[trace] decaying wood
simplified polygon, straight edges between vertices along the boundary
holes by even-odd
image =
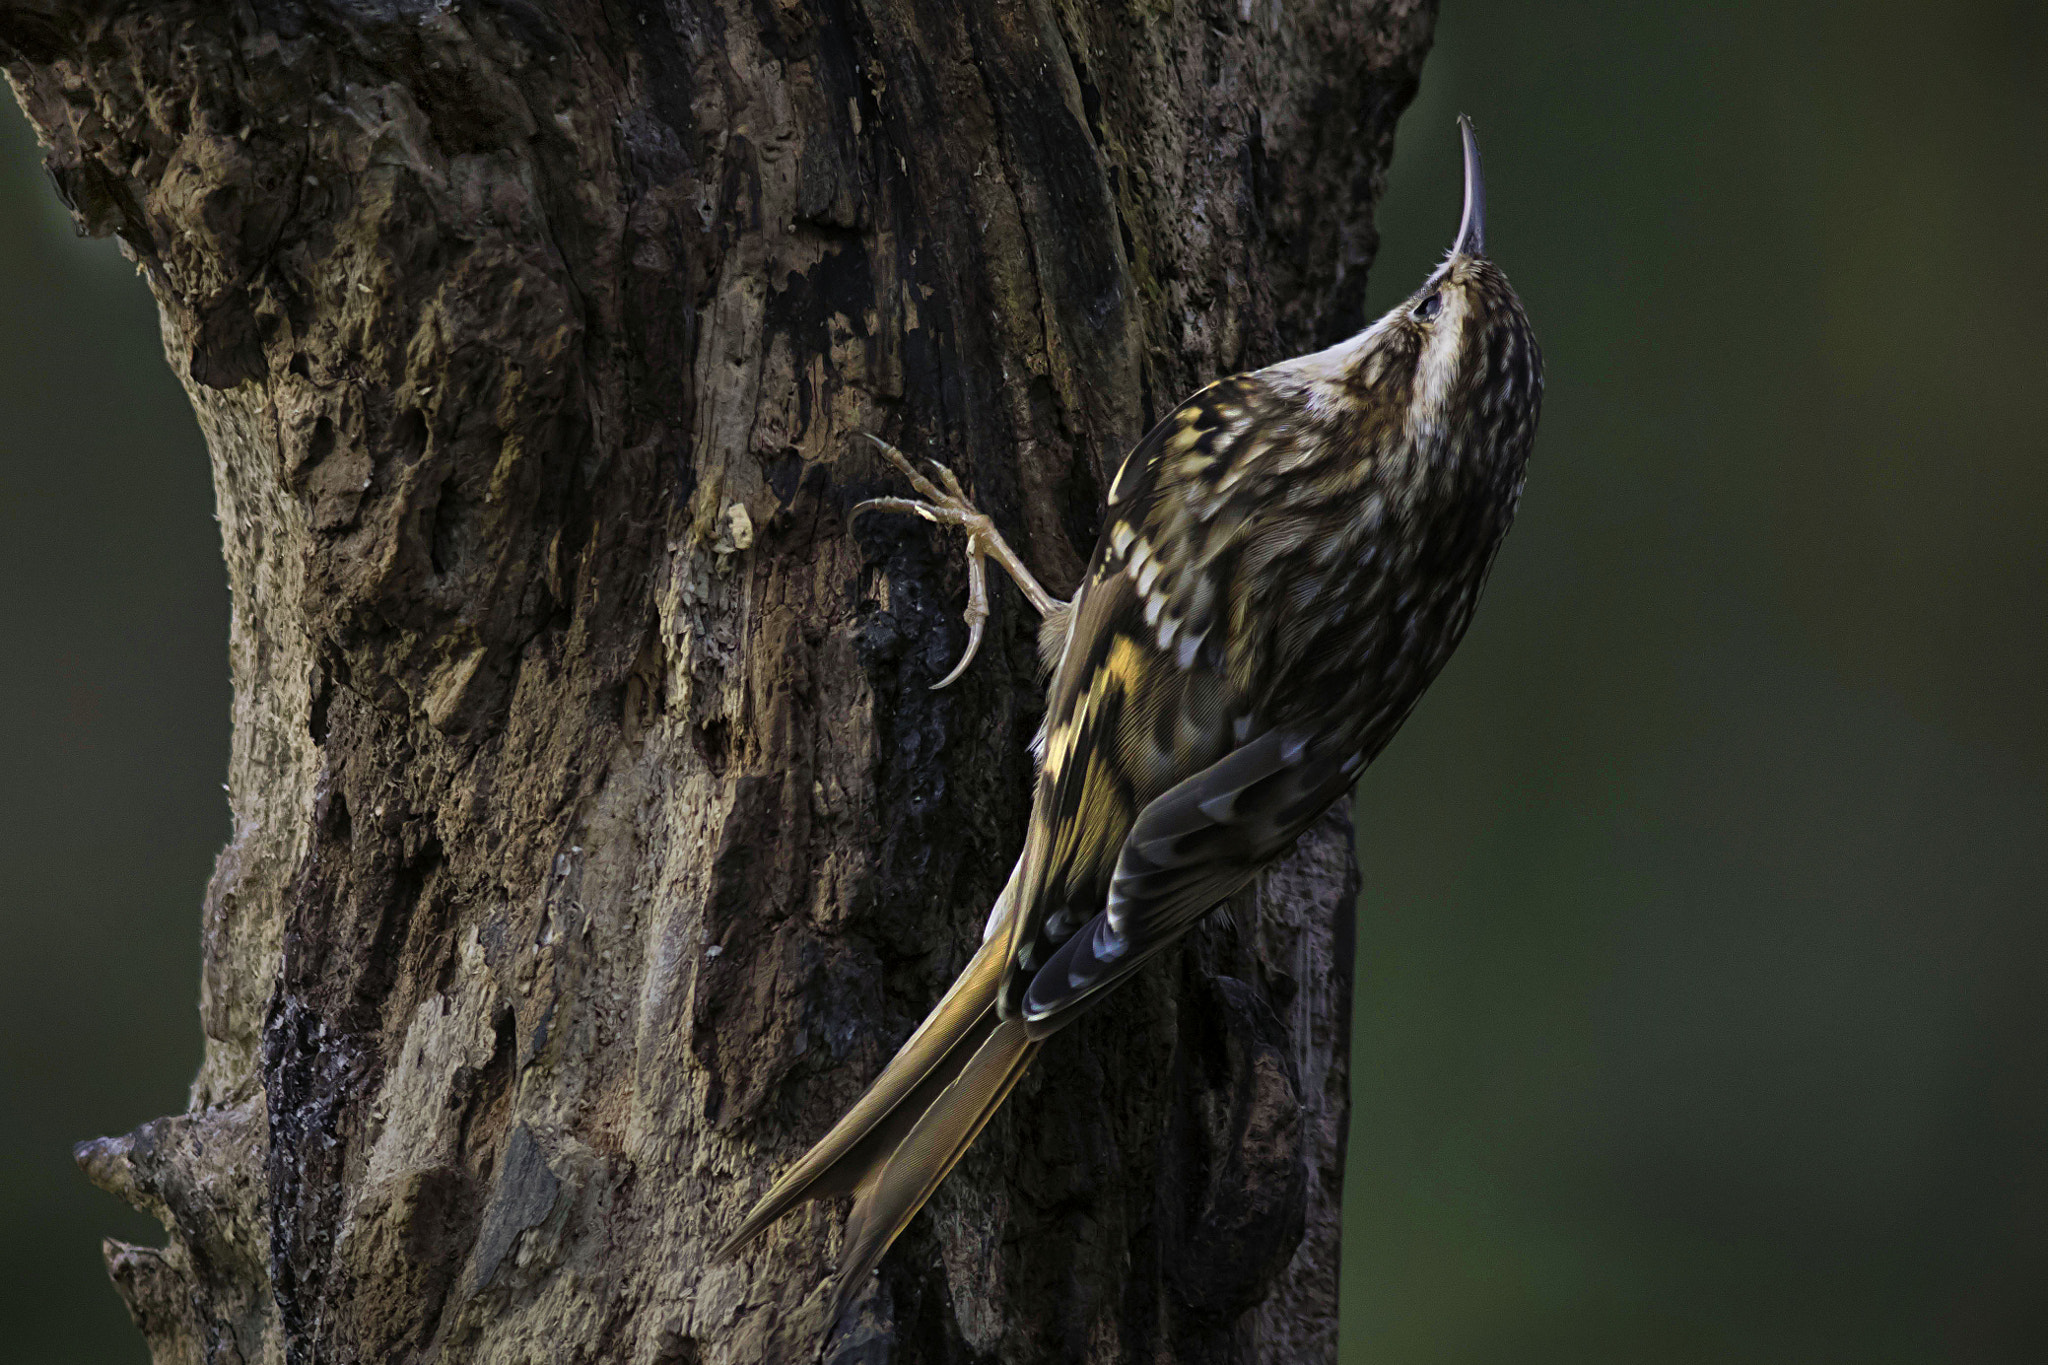
[[[714,1362],[809,1359],[842,1210],[814,1205],[732,1265],[703,1255],[767,1181],[854,1097],[963,961],[1021,842],[1039,697],[1029,610],[999,588],[988,644],[962,684],[929,692],[963,642],[958,544],[912,519],[845,516],[861,497],[902,491],[858,430],[946,456],[1052,587],[1077,581],[1108,472],[1153,416],[1198,383],[1341,334],[1359,323],[1379,179],[1431,30],[1426,0],[1099,5],[1071,0],[757,0],[65,4],[0,3],[0,54],[83,230],[120,237],[160,302],[165,345],[209,439],[233,606],[232,830],[204,903],[203,1065],[186,1112],[80,1148],[91,1177],[164,1220],[167,1247],[108,1246],[113,1277],[160,1361],[399,1360]],[[844,1361],[1303,1361],[1333,1357],[1353,875],[1341,811],[1248,903],[1047,1050],[1041,1065],[898,1247],[827,1355]]]

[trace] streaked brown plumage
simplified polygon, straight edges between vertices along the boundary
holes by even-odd
[[[1156,426],[1127,457],[1109,492],[1104,525],[1084,582],[1069,605],[1044,595],[944,470],[942,490],[893,453],[926,500],[882,499],[870,504],[968,527],[971,537],[970,657],[985,613],[979,554],[994,553],[1047,615],[1044,640],[1053,677],[1026,846],[967,969],[855,1107],[769,1191],[724,1247],[729,1253],[802,1199],[853,1192],[834,1316],[970,1144],[1048,1037],[1285,853],[1387,743],[1462,636],[1519,496],[1540,407],[1541,357],[1516,295],[1483,250],[1483,189],[1471,127],[1465,122],[1466,207],[1455,247],[1418,293],[1356,336],[1327,350],[1211,384]]]

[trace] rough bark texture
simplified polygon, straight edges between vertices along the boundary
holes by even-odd
[[[1078,580],[1107,472],[1163,407],[1211,376],[1278,358],[1358,325],[1379,179],[1431,30],[1427,0],[1098,5],[1089,0],[250,1],[137,5],[0,4],[0,53],[83,230],[120,236],[161,303],[164,341],[209,438],[233,605],[233,832],[204,902],[203,1065],[187,1112],[80,1148],[89,1174],[164,1220],[166,1248],[109,1245],[111,1273],[160,1361],[763,1361],[812,1355],[842,1208],[814,1205],[731,1265],[704,1256],[771,1176],[852,1100],[963,962],[1021,841],[1039,697],[1028,608],[1000,587],[988,649],[956,689],[928,692],[963,643],[958,542],[909,519],[846,520],[853,500],[898,487],[855,431],[945,455],[1056,590]],[[1114,1003],[1063,1036],[897,1249],[825,1355],[843,1361],[1305,1361],[1333,1356],[1354,873],[1340,811],[1263,888]]]

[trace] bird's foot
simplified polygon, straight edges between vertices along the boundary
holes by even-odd
[[[906,455],[880,438],[864,433],[909,480],[921,499],[882,497],[865,500],[852,508],[850,519],[869,509],[914,514],[936,524],[959,526],[967,532],[967,549],[969,600],[963,615],[970,632],[968,643],[957,665],[932,690],[947,687],[961,675],[977,653],[989,614],[985,559],[994,558],[1043,617],[1064,607],[1039,584],[989,518],[972,504],[954,473],[934,459],[925,461],[940,479],[937,484],[921,473]]]

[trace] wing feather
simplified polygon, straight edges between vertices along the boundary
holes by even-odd
[[[1351,782],[1356,770],[1347,753],[1303,735],[1268,730],[1152,801],[1138,817],[1122,847],[1104,908],[1061,944],[1033,976],[1023,995],[1021,1013],[1034,1039],[1058,1030],[1097,996],[1189,931],[1209,910],[1245,886],[1268,862],[1281,855]]]
[[[1133,450],[1113,482],[1109,520],[1069,614],[1049,693],[1039,778],[1006,947],[1009,969],[998,1010],[1011,1018],[1049,959],[1110,904],[1119,880],[1140,875],[1128,841],[1146,819],[1191,818],[1217,824],[1214,816],[1182,816],[1157,802],[1227,756],[1262,725],[1223,645],[1223,620],[1248,530],[1240,501],[1215,496],[1217,486],[1239,476],[1247,455],[1285,438],[1267,394],[1249,377],[1212,384],[1160,423]],[[1224,861],[1203,875],[1190,874],[1171,898],[1188,923],[1236,888]],[[1243,774],[1254,758],[1242,758],[1226,773]],[[1221,786],[1201,799],[1227,797]]]

